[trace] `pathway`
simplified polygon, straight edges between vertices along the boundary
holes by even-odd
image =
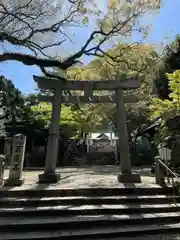
[[[61,173],[61,180],[56,184],[52,184],[48,186],[46,184],[46,188],[82,188],[105,187],[124,187],[124,184],[120,184],[117,180],[118,166],[89,166],[85,167],[74,167],[58,168],[57,171]],[[41,186],[42,188],[43,184],[39,185],[37,183],[38,178],[38,174],[43,172],[43,170],[26,170],[22,173],[25,179],[25,184],[21,187],[17,187],[12,189],[18,189],[22,188],[24,189],[28,189]],[[134,168],[132,172],[140,172],[142,179],[142,184],[133,184],[136,186],[141,186],[148,185],[152,187],[155,183],[155,179],[152,175],[151,177],[150,168]],[[5,178],[7,178],[9,170],[5,169]]]

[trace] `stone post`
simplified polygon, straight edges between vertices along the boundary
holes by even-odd
[[[126,117],[124,100],[123,91],[119,89],[118,88],[115,92],[116,98],[116,105],[117,117],[117,121],[118,143],[120,154],[120,159],[121,173],[118,174],[118,181],[120,182],[129,183],[133,182],[136,183],[140,183],[141,181],[140,175],[138,174],[133,174],[131,170],[131,164],[130,153],[128,135],[127,126],[127,122]]]
[[[109,126],[110,140],[110,145],[113,146],[113,132],[112,125]]]
[[[9,178],[6,180],[5,185],[12,186],[20,186],[24,183],[24,179],[22,177],[22,173],[23,169],[25,152],[26,144],[26,136],[25,136],[21,134],[16,134],[18,135],[14,135],[13,140],[13,145],[11,159],[10,169],[9,174]]]
[[[45,167],[44,173],[39,175],[39,182],[44,183],[55,183],[59,181],[60,179],[60,174],[56,173],[56,164],[58,155],[59,137],[60,116],[61,112],[62,89],[62,87],[61,86],[54,90],[54,94],[52,110],[51,127],[50,125],[49,133],[46,156]]]
[[[86,143],[87,149],[87,153],[89,153],[89,149],[90,145],[89,140],[89,133],[86,137]]]
[[[0,155],[0,186],[2,186],[4,181],[4,174],[5,160],[5,156],[4,155]]]
[[[90,145],[91,147],[93,143],[92,136],[92,132],[90,132],[90,138],[89,143],[90,141]]]
[[[165,177],[164,170],[160,164],[159,162],[159,158],[161,160],[159,156],[156,156],[155,159],[155,174],[156,184],[158,184],[162,186],[166,185],[165,184]]]

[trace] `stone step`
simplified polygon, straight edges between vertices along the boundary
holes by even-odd
[[[164,194],[173,193],[173,189],[174,188],[170,187],[163,188],[155,184],[146,185],[140,184],[128,184],[124,185],[120,185],[120,187],[112,188],[86,188],[68,189],[56,188],[56,185],[52,185],[52,187],[48,188],[48,187],[44,185],[40,185],[33,189],[23,189],[20,187],[15,188],[10,190],[9,189],[8,187],[4,187],[0,188],[0,198],[11,197],[56,197],[83,196],[114,196],[133,195],[131,194],[138,195],[143,195]]]
[[[61,230],[63,231],[68,229],[72,230],[94,228],[98,228],[104,226],[104,228],[112,226],[122,227],[137,225],[137,224],[144,225],[145,227],[149,224],[150,225],[156,223],[166,224],[169,223],[176,223],[180,221],[180,212],[174,213],[176,212],[171,212],[167,213],[162,213],[144,214],[138,215],[134,214],[126,215],[98,215],[100,216],[94,215],[90,216],[86,215],[60,217],[48,218],[50,217],[43,218],[38,216],[36,217],[25,218],[21,217],[10,217],[6,218],[0,217],[0,232],[7,233],[10,231],[14,233],[24,231],[30,232],[35,231],[40,231],[40,230],[44,231],[55,230],[53,231]]]
[[[107,239],[109,240],[145,240],[143,239],[150,240],[179,240],[180,238],[180,234],[179,234],[175,232],[173,233],[174,232],[171,232],[167,233],[156,233],[154,237],[152,234],[148,234],[138,235],[135,237],[131,236],[133,237],[111,237]],[[85,240],[92,240],[92,238],[85,238]],[[98,240],[104,240],[104,238],[98,238]]]
[[[34,208],[36,207],[28,207],[22,208],[24,207],[16,208],[0,208],[0,215],[1,217],[6,216],[19,216],[66,216],[71,215],[69,216],[78,215],[88,215],[109,214],[127,214],[138,213],[136,214],[143,213],[150,213],[171,212],[180,212],[180,204],[148,204],[150,205],[144,204],[126,204],[110,205],[104,204],[102,205],[80,205],[82,206],[65,205],[40,207]]]
[[[101,197],[97,196],[87,197],[80,196],[74,197],[47,197],[39,198],[35,197],[31,198],[22,198],[24,197],[16,198],[18,197],[12,198],[6,198],[0,199],[0,207],[14,207],[39,206],[66,205],[71,204],[75,205],[102,204],[113,204],[142,203],[154,203],[159,204],[159,203],[163,204],[170,203],[179,203],[180,201],[180,196],[166,195],[148,195],[142,196],[132,195],[128,195],[126,196],[107,196]]]
[[[111,227],[102,228],[104,227],[94,229],[90,228],[81,230],[68,230],[50,231],[52,230],[46,231],[37,231],[29,232],[25,231],[20,233],[12,233],[9,229],[9,233],[5,233],[1,232],[0,239],[1,240],[22,240],[20,239],[26,240],[31,239],[35,240],[46,239],[56,240],[61,239],[92,239],[90,238],[97,239],[108,239],[114,237],[119,237],[120,240],[123,237],[129,237],[133,236],[134,237],[142,235],[150,234],[154,235],[159,233],[176,232],[180,232],[180,223],[176,224],[153,224],[149,226],[140,225],[126,226],[121,227],[117,226]]]

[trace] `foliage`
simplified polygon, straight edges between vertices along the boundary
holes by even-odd
[[[129,138],[131,138],[131,133],[142,125],[148,123],[148,107],[146,102],[144,102],[140,101],[140,102],[132,104],[126,104],[126,109],[127,125],[129,134]],[[117,126],[117,114],[116,109],[113,109],[112,113],[110,116],[110,118],[116,130]]]
[[[88,64],[89,65],[78,66],[71,68],[67,71],[67,78],[77,80],[113,80],[123,80],[131,78],[140,78],[142,82],[142,87],[139,89],[125,92],[125,99],[128,99],[129,104],[126,104],[127,116],[129,125],[128,126],[130,132],[141,125],[142,123],[146,123],[148,121],[147,116],[148,108],[146,102],[151,92],[149,72],[154,66],[157,62],[158,56],[156,52],[152,46],[144,44],[118,44],[118,46],[109,50],[107,53],[108,54],[113,57],[117,61],[114,61],[105,56],[101,58],[97,58]],[[112,122],[116,129],[116,110],[114,104],[92,104],[88,106],[86,104],[86,111],[92,112],[94,116],[99,116],[99,122],[96,128],[107,128],[110,122]],[[113,93],[105,91],[103,92],[99,92],[95,91],[95,95],[109,95]],[[73,94],[81,94],[77,92],[73,92]],[[78,106],[84,106],[82,103]],[[121,58],[117,57],[121,54]],[[132,100],[132,104],[130,104]]]
[[[22,114],[24,106],[24,99],[20,91],[17,89],[15,87],[11,80],[8,80],[2,76],[0,78],[0,89],[4,92],[3,103],[4,107],[5,105],[5,116],[4,120],[5,122],[12,121],[13,127],[15,127],[16,121],[22,118]]]
[[[140,96],[145,92],[148,96],[152,91],[152,81],[150,77],[152,72],[156,65],[159,59],[159,57],[155,50],[151,45],[145,44],[124,44],[120,43],[114,48],[110,49],[103,58],[99,58],[91,62],[83,73],[85,79],[94,80],[96,75],[96,80],[119,80],[119,81],[127,79],[140,79],[142,84],[140,91],[136,91],[136,95]],[[111,56],[111,59],[108,57]],[[132,94],[132,91],[129,93]]]
[[[75,136],[76,135],[82,135],[88,132],[90,127],[94,127],[97,123],[98,116],[95,116],[85,109],[74,109],[71,107],[66,105],[62,105],[61,115],[60,122],[62,128],[68,126],[68,127],[71,131],[71,135]],[[40,102],[39,104],[31,107],[31,109],[33,113],[36,120],[43,122],[46,127],[48,127],[50,123],[51,118],[52,106],[50,103]]]
[[[152,105],[150,106],[151,114],[151,118],[154,119],[158,117],[162,117],[164,121],[166,121],[170,118],[172,118],[178,115],[179,115],[180,111],[180,70],[178,70],[173,73],[174,74],[167,74],[167,76],[169,80],[169,87],[171,91],[171,92],[169,95],[170,100],[164,99],[166,100],[162,100],[158,98],[153,98],[152,101]]]
[[[169,97],[170,91],[169,86],[168,84],[169,80],[166,73],[172,73],[175,71],[180,69],[180,35],[177,35],[174,41],[170,44],[166,46],[164,53],[164,55],[161,60],[161,64],[158,66],[157,73],[155,79],[155,85],[157,89],[157,92],[160,98],[164,99],[168,99]]]
[[[24,125],[35,124],[36,121],[29,106],[36,104],[38,95],[34,94],[31,94],[27,96],[25,96],[16,88],[15,87],[11,80],[6,79],[3,75],[0,78],[0,91],[4,92],[3,97],[2,103],[4,110],[4,116],[2,120],[5,124],[11,125],[12,129],[12,134],[15,132],[17,123],[20,122],[24,122]]]
[[[176,128],[175,130],[172,125],[168,124],[174,119],[176,119],[180,117],[180,70],[178,70],[171,74],[167,74],[167,78],[169,79],[169,88],[171,93],[169,95],[169,99],[161,100],[163,99],[157,98],[153,98],[151,103],[150,110],[150,115],[151,119],[155,119],[161,117],[161,128],[157,136],[157,141],[163,141],[166,137],[171,136],[178,133]]]
[[[36,120],[42,122],[42,126],[43,125],[47,127],[49,124],[51,117],[52,108],[51,104],[42,102],[41,102],[37,105],[32,105],[31,108],[33,114]]]
[[[155,65],[158,55],[155,50],[151,45],[142,44],[136,43],[138,44],[127,44],[119,43],[116,47],[112,48],[105,53],[107,54],[100,58],[99,57],[94,60],[87,65],[74,67],[68,70],[67,74],[67,78],[77,80],[117,80],[117,77],[120,81],[122,76],[124,78],[129,78],[141,76],[141,77],[147,74],[147,70],[151,68]]]

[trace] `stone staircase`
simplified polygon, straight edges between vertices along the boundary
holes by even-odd
[[[87,154],[87,160],[89,165],[99,165],[97,166],[104,165],[114,165],[116,164],[115,153],[113,152],[91,152]]]
[[[98,188],[76,189],[44,189],[40,187],[36,189],[26,190],[8,190],[5,188],[0,188],[0,240],[34,239],[92,239],[94,238],[105,239],[118,237],[118,239],[124,239],[123,237],[145,236],[146,235],[173,232],[180,232],[180,209],[178,203],[180,203],[180,196],[173,197],[173,188],[162,188],[156,185],[145,186],[141,185],[127,186],[116,188]]]

